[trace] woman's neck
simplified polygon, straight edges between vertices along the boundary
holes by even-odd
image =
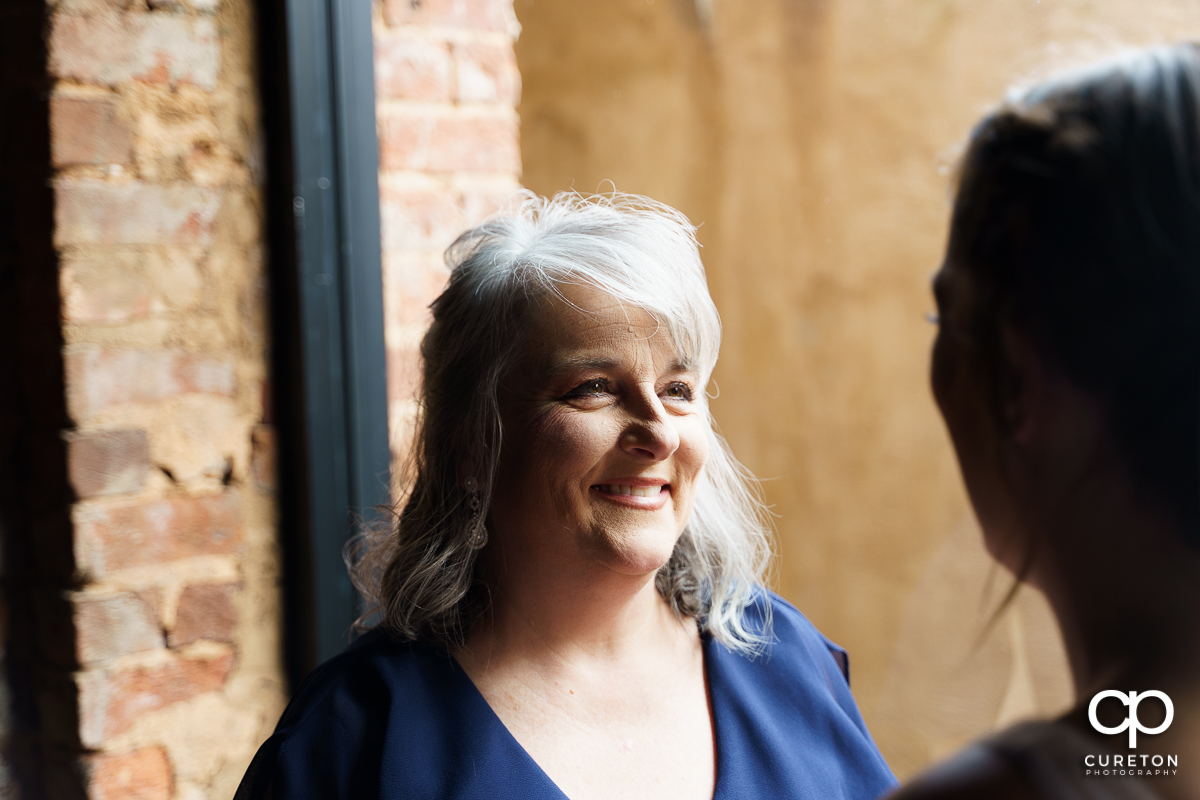
[[[1126,690],[1160,688],[1140,683],[1172,684],[1180,689],[1200,683],[1200,555],[1187,545],[1177,527],[1145,516],[1140,525],[1092,528],[1088,548],[1073,547],[1070,564],[1066,564],[1062,555],[1051,552],[1034,580],[1047,596],[1059,620],[1073,674],[1078,702],[1087,702],[1097,691],[1125,686]]]
[[[1101,748],[1117,753],[1174,756],[1181,766],[1176,780],[1157,787],[1164,800],[1179,800],[1200,795],[1200,687],[1200,580],[1193,557],[1154,562],[1127,552],[1127,562],[1111,561],[1107,570],[1100,563],[1109,559],[1097,557],[1085,591],[1077,591],[1070,599],[1047,592],[1062,628],[1076,687],[1076,704],[1064,719]],[[1128,749],[1128,733],[1107,734],[1094,726],[1091,700],[1103,690],[1144,693],[1153,690],[1164,693],[1172,704],[1173,721],[1167,729],[1155,735],[1138,735],[1136,750]],[[1157,698],[1137,706],[1137,714],[1111,697],[1095,708],[1099,723],[1113,729],[1136,718],[1144,730],[1157,728],[1165,710]]]
[[[490,609],[471,631],[465,647],[452,654],[494,712],[529,755],[568,796],[581,798],[628,797],[712,797],[715,783],[715,742],[702,646],[694,620],[677,618],[654,587],[654,575],[625,575],[585,558],[560,558],[549,564],[525,548],[513,569],[504,569],[501,549],[490,551],[485,573],[491,596]]]
[[[522,560],[512,567],[502,557],[490,559],[487,570],[491,605],[471,631],[464,649],[491,662],[514,660],[536,663],[555,670],[581,665],[620,664],[664,655],[662,648],[690,647],[698,633],[694,621],[678,619],[654,586],[654,575],[624,575],[587,561],[557,565],[551,569]]]
[[[1200,759],[1200,555],[1186,543],[1178,526],[1160,516],[1137,511],[1097,514],[1076,530],[1061,528],[1035,569],[1031,581],[1044,591],[1059,621],[1075,683],[1076,704],[1065,719],[1099,745],[1124,752],[1126,745],[1125,735],[1106,735],[1093,728],[1089,713],[1093,696],[1104,690],[1142,693],[1153,689],[1166,694],[1173,704],[1174,720],[1169,729],[1153,737],[1138,737],[1140,751],[1175,754],[1195,765]],[[1102,725],[1117,726],[1130,715],[1110,699],[1099,710]],[[1200,775],[1193,771],[1176,787],[1188,798],[1200,789]],[[1144,725],[1155,725],[1157,700],[1138,710]]]

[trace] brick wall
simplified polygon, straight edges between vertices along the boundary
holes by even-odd
[[[0,796],[158,800],[230,797],[256,747],[273,727],[283,706],[272,428],[269,415],[262,220],[262,138],[256,94],[252,0],[14,0],[3,7],[4,141],[9,158],[0,177],[0,335],[0,380],[21,390],[0,394],[0,517],[1,575]],[[384,0],[374,5],[389,388],[394,443],[405,440],[426,307],[446,280],[440,254],[460,231],[495,210],[519,186],[518,73],[512,48],[517,27],[510,0]]]
[[[67,410],[74,427],[65,432],[68,478],[78,499],[72,509],[76,590],[72,593],[79,741],[86,754],[84,780],[95,800],[229,798],[257,745],[273,726],[282,707],[271,430],[265,392],[267,366],[261,199],[261,136],[253,60],[254,36],[251,0],[59,0],[51,3],[49,48],[51,145]]]
[[[520,161],[516,107],[521,86],[512,44],[519,30],[510,0],[381,0],[374,9],[377,115],[380,143],[380,182],[383,270],[388,361],[390,418],[393,452],[401,456],[407,444],[418,367],[417,346],[428,322],[427,306],[441,290],[447,277],[441,253],[464,230],[495,211],[519,185]]]

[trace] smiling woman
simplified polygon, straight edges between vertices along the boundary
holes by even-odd
[[[637,313],[650,325],[631,339],[662,329],[656,348],[669,347],[690,373],[711,454],[694,516],[671,560],[658,575],[658,588],[679,613],[696,617],[705,612],[709,631],[725,645],[749,653],[765,640],[766,632],[746,628],[744,613],[769,559],[766,516],[747,476],[712,429],[703,390],[716,362],[720,339],[720,319],[709,295],[690,223],[679,212],[644,198],[619,195],[590,197],[566,194],[549,201],[530,195],[521,196],[513,214],[500,216],[462,235],[446,254],[452,270],[449,285],[433,305],[433,322],[422,344],[424,397],[409,478],[413,487],[399,519],[400,537],[387,532],[370,542],[357,570],[361,590],[382,608],[385,624],[404,637],[432,638],[454,648],[487,604],[485,582],[477,580],[473,517],[462,481],[475,478],[482,507],[493,511],[503,452],[520,443],[502,440],[501,430],[514,422],[501,406],[505,398],[522,408],[530,391],[547,392],[552,384],[564,395],[591,377],[615,386],[613,336],[628,337]],[[580,299],[609,302],[620,321],[604,338],[569,351],[565,345],[576,327],[599,321],[571,301],[571,291],[594,290]],[[540,487],[542,503],[550,500],[548,481]]]
[[[306,681],[244,779],[238,797],[635,798],[874,798],[894,784],[848,692],[846,654],[761,583],[770,554],[766,515],[752,480],[713,429],[705,389],[719,351],[720,321],[707,289],[692,225],[675,210],[636,195],[566,195],[547,200],[523,194],[512,211],[467,232],[449,249],[450,284],[433,305],[433,322],[423,342],[423,399],[406,495],[391,527],[366,534],[352,554],[353,571],[378,625]]]

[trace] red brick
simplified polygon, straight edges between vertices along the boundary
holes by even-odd
[[[454,195],[447,190],[437,189],[396,189],[385,186],[380,191],[381,211],[382,246],[385,251],[396,251],[410,249],[431,249],[442,251],[464,230]]]
[[[417,392],[420,385],[420,358],[416,350],[409,348],[389,348],[387,352],[387,394],[389,403],[416,399]]]
[[[481,190],[465,192],[461,198],[463,224],[469,227],[477,225],[506,206],[516,191],[515,187],[510,190]]]
[[[377,96],[390,98],[441,101],[451,99],[451,58],[447,44],[418,36],[384,33],[377,37],[375,44],[375,75]]]
[[[89,13],[99,11],[120,11],[126,9],[130,4],[132,0],[57,0],[55,7],[56,11],[75,13]]]
[[[85,244],[181,244],[204,243],[210,240],[221,195],[215,189],[188,184],[158,185],[134,182],[120,184],[90,179],[62,179],[56,183],[55,242],[59,246]]]
[[[49,62],[51,74],[59,78],[114,86],[132,80],[155,83],[190,83],[208,89],[215,88],[220,56],[216,29],[211,19],[163,12],[150,12],[78,14],[55,14],[52,21]]]
[[[471,114],[437,111],[415,111],[406,109],[394,112],[384,117],[381,147],[381,164],[384,169],[421,170],[439,172],[472,171],[514,173],[520,169],[517,122],[515,116],[507,113]]]
[[[175,497],[147,502],[103,507],[78,507],[76,514],[76,547],[79,568],[93,578],[101,578],[124,568],[161,564],[184,558],[206,555],[236,554],[242,539],[240,508],[237,493],[226,491],[220,494],[202,497]]]
[[[387,326],[408,326],[427,327],[430,317],[429,306],[444,289],[448,279],[448,271],[438,257],[420,253],[385,253],[383,263],[384,305]],[[405,346],[412,346],[410,341]]]
[[[214,12],[219,8],[220,0],[148,0],[149,7],[156,9],[165,9],[178,12],[183,11],[189,7],[196,10],[204,12]]]
[[[82,98],[57,96],[51,99],[50,108],[52,163],[59,167],[81,164],[126,164],[132,159],[133,131],[118,112],[115,98]]]
[[[149,450],[146,432],[139,430],[113,430],[79,434],[68,441],[68,469],[70,481],[78,497],[83,498],[132,492],[139,490],[143,485],[149,469]]]
[[[386,22],[390,25],[426,25],[481,30],[507,31],[512,13],[512,0],[383,0],[383,9]]]
[[[139,667],[116,672],[98,670],[81,673],[78,677],[81,740],[85,747],[97,748],[105,741],[127,730],[138,716],[222,687],[233,667],[234,659],[232,653],[224,653],[216,656],[203,658],[176,658],[153,667]]]
[[[269,492],[274,491],[276,483],[276,456],[277,452],[276,437],[274,427],[268,424],[260,424],[253,429],[251,435],[252,442],[251,463],[251,471],[255,485],[260,491]]]
[[[233,644],[233,636],[237,621],[234,599],[240,586],[236,583],[191,585],[185,588],[179,600],[174,628],[170,632],[168,640],[171,647],[181,647],[202,639]]]
[[[151,403],[185,394],[200,393],[234,397],[236,390],[236,364],[232,358],[221,358],[179,350],[140,350],[92,347],[67,353],[65,357],[69,409],[74,419],[80,421],[106,408],[127,403]]]
[[[163,635],[154,606],[133,592],[104,597],[78,597],[75,603],[76,651],[80,664],[88,664],[122,655],[163,647]]]
[[[90,756],[86,759],[89,782],[88,797],[92,800],[169,800],[172,792],[172,773],[165,751],[158,747],[150,747],[128,753],[116,755],[101,754]]]
[[[86,323],[117,323],[145,317],[149,314],[153,295],[152,288],[138,270],[140,254],[126,250],[106,247],[100,252],[74,251],[63,256],[60,274],[63,297],[63,315],[67,321]]]
[[[456,78],[456,97],[460,103],[503,103],[515,106],[519,102],[520,90],[520,76],[513,48],[509,43],[469,42],[456,44],[453,49]]]

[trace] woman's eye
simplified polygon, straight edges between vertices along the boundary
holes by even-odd
[[[599,379],[595,379],[584,383],[573,389],[569,395],[571,397],[590,397],[597,396],[609,393],[610,388],[607,380]]]
[[[685,384],[681,383],[672,383],[666,389],[665,393],[668,398],[687,401],[691,401],[693,396],[691,388]]]

